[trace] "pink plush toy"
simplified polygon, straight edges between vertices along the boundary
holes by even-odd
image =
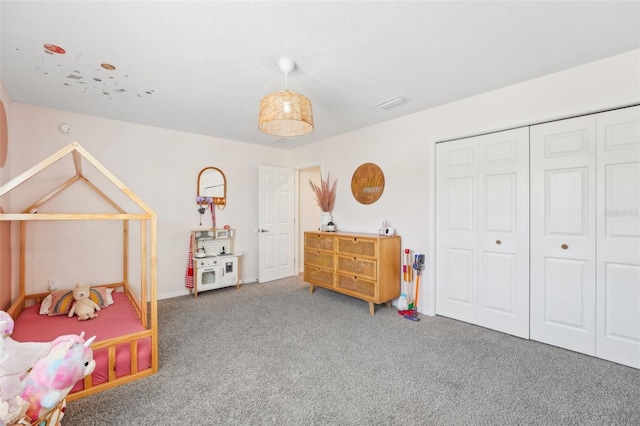
[[[68,393],[77,382],[93,372],[95,365],[93,358],[93,352],[90,346],[95,339],[95,336],[84,342],[83,333],[79,336],[75,335],[60,336],[51,343],[51,349],[48,355],[37,362],[24,380],[24,387],[20,396],[30,404],[26,415],[34,421],[50,411],[61,401],[65,398]]]
[[[28,403],[21,398],[20,394],[23,389],[23,379],[27,372],[35,363],[49,352],[51,343],[31,342],[17,342],[10,337],[14,326],[14,320],[5,312],[0,310],[0,425],[9,425],[17,423],[23,418],[28,408]]]

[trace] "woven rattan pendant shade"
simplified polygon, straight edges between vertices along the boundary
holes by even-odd
[[[278,136],[300,136],[310,133],[314,127],[311,102],[308,98],[303,95],[287,90],[276,92],[269,94],[262,99],[260,106],[258,126],[261,131],[268,134]]]

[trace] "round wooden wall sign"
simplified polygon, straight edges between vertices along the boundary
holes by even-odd
[[[352,194],[357,201],[363,204],[371,204],[377,201],[381,196],[384,190],[385,184],[384,174],[380,168],[375,163],[364,163],[357,168],[352,177],[351,186]]]

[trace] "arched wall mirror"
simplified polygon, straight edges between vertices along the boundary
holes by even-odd
[[[226,205],[226,195],[227,189],[226,178],[223,172],[219,169],[215,167],[206,167],[200,171],[198,176],[197,191],[198,197],[211,197],[214,203],[219,209],[223,209]]]

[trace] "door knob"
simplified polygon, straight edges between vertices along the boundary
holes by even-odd
[[[259,232],[264,233],[269,232],[268,230],[261,228],[260,227]]]

